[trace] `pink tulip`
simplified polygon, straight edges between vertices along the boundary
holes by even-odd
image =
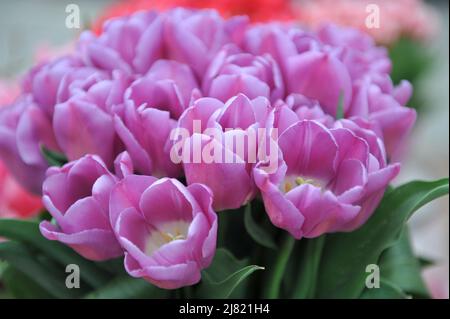
[[[34,216],[40,212],[42,207],[42,203],[40,197],[30,194],[15,180],[10,172],[0,159],[0,217],[28,218]],[[19,94],[18,86],[13,83],[7,83],[0,79],[0,108],[12,104]],[[12,160],[8,162],[12,165]]]
[[[219,210],[237,208],[245,204],[255,196],[256,189],[252,179],[252,166],[256,163],[258,150],[258,128],[265,129],[271,113],[269,101],[262,97],[251,100],[244,95],[240,94],[228,100],[225,104],[211,98],[198,99],[192,106],[188,108],[180,119],[179,127],[188,131],[190,135],[183,143],[183,152],[188,152],[187,161],[183,153],[183,166],[188,184],[199,183],[207,185],[214,192],[214,209]],[[205,148],[214,149],[214,160],[208,161],[203,158],[195,159],[206,153]],[[237,139],[246,140],[246,147],[239,149]],[[201,127],[195,129],[194,121],[198,121]],[[206,129],[212,129],[210,134]]]
[[[255,182],[261,192],[266,210],[273,224],[288,231],[296,238],[306,237],[311,238],[330,232],[353,230],[362,224],[372,214],[389,182],[398,174],[400,166],[396,164],[386,166],[385,159],[371,152],[383,154],[382,145],[373,133],[371,135],[377,143],[370,143],[347,128],[328,129],[315,120],[302,120],[288,127],[280,136],[278,142],[284,161],[276,174],[270,174],[257,165],[254,169]]]
[[[407,141],[416,119],[416,111],[411,108],[403,106],[409,99],[412,93],[412,88],[410,83],[406,81],[402,81],[398,87],[394,87],[388,75],[375,78],[366,77],[360,82],[355,85],[355,91],[353,101],[348,113],[349,118],[361,117],[369,120],[380,133],[380,137],[383,139],[387,153],[390,159],[395,160],[399,158],[404,153]]]
[[[119,103],[123,103],[123,94],[128,85],[128,78],[119,72],[113,74],[113,79],[103,79],[99,73],[92,74],[91,81],[90,86],[75,88],[76,81],[72,82],[67,89],[72,91],[72,96],[64,102],[56,105],[53,117],[53,130],[60,148],[69,160],[75,160],[87,154],[95,154],[101,157],[104,162],[109,166],[111,166],[115,157],[122,147],[119,143],[118,137],[112,127],[114,127],[113,118],[112,107]],[[66,82],[63,80],[60,87],[60,92],[64,91]],[[69,74],[65,79],[72,78]]]
[[[31,96],[26,95],[21,97],[12,105],[5,107],[0,110],[0,155],[3,162],[11,173],[14,175],[18,182],[31,192],[37,194],[41,193],[42,184],[48,164],[42,155],[40,145],[44,145],[49,149],[58,151],[59,149],[52,131],[51,123],[44,111],[33,102]]]
[[[203,82],[203,90],[206,95],[225,101],[234,96],[240,93],[244,94],[251,99],[253,99],[259,96],[263,96],[274,102],[279,99],[284,97],[284,85],[280,70],[276,62],[272,59],[270,55],[261,56],[257,56],[239,51],[235,46],[228,46],[219,52],[210,65],[205,75]]]
[[[156,286],[167,289],[173,289],[197,283],[201,277],[201,270],[209,266],[215,253],[217,232],[217,217],[212,208],[212,194],[204,185],[194,184],[186,187],[174,179],[164,178],[159,180],[150,176],[128,175],[116,185],[111,194],[110,209],[112,225],[119,241],[125,252],[125,267],[130,276],[143,278]]]
[[[109,200],[110,192],[117,182],[117,178],[109,172],[102,160],[96,156],[87,155],[76,161],[68,163],[61,168],[52,167],[48,170],[46,179],[43,185],[43,203],[54,219],[55,223],[45,221],[41,222],[40,227],[41,232],[47,239],[59,241],[71,247],[85,258],[98,261],[110,259],[122,255],[122,250],[115,237],[110,225],[109,216]]]
[[[181,173],[181,166],[174,163],[170,160],[170,131],[176,127],[178,117],[185,109],[193,91],[196,87],[196,81],[188,66],[172,61],[159,60],[153,66],[146,77],[141,78],[132,83],[125,93],[125,103],[116,105],[114,109],[115,113],[114,123],[116,131],[126,148],[137,172],[149,175],[178,177]]]
[[[103,70],[111,71],[117,69],[130,73],[145,74],[150,68],[153,63],[159,59],[169,59],[190,65],[197,76],[201,77],[216,53],[226,44],[234,41],[239,42],[243,35],[248,18],[244,17],[234,17],[225,21],[216,11],[210,10],[197,11],[180,8],[176,8],[163,15],[154,11],[140,12],[128,17],[122,17],[110,20],[104,26],[103,32],[97,39],[92,32],[86,32],[82,35],[80,50],[85,57],[86,63]]]

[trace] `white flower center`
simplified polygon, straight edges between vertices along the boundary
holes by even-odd
[[[187,235],[190,224],[189,222],[181,220],[173,221],[160,224],[157,228],[152,230],[147,239],[145,251],[147,255],[151,255],[162,246],[175,240],[183,240],[187,238]]]

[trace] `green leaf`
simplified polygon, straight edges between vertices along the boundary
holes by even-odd
[[[110,276],[99,268],[96,264],[85,259],[68,247],[58,242],[48,240],[40,234],[38,223],[31,221],[8,219],[0,219],[0,236],[23,243],[40,251],[48,257],[53,259],[64,266],[63,269],[69,264],[75,264],[79,266],[82,280],[94,287],[98,287],[102,286],[109,281]]]
[[[389,54],[393,62],[392,64],[393,68],[391,73],[391,77],[394,83],[398,83],[402,80],[405,79],[413,83],[420,78],[423,73],[433,64],[433,56],[426,46],[417,42],[406,38],[402,38],[393,45],[389,50]]]
[[[337,106],[336,116],[336,120],[340,120],[340,119],[344,118],[344,93],[342,90],[339,94],[338,107]]]
[[[41,264],[36,258],[36,256],[31,253],[27,247],[22,244],[14,242],[4,242],[0,244],[0,259],[8,260],[8,263],[31,278],[40,286],[55,298],[75,298],[79,296],[82,291],[78,289],[68,289],[65,285],[65,278],[64,269],[51,269]]]
[[[253,240],[262,246],[272,249],[276,249],[277,246],[272,237],[270,233],[265,230],[264,228],[257,224],[253,218],[252,213],[251,204],[249,203],[246,207],[244,215],[244,223],[247,231]]]
[[[319,275],[318,271],[319,271],[320,262],[325,241],[325,235],[320,236],[320,237],[312,239],[306,239],[307,243],[306,244],[305,254],[302,256],[302,260],[299,273],[297,278],[297,282],[293,294],[293,298],[300,299],[309,298],[313,298],[315,294],[316,287],[316,283]]]
[[[3,273],[2,280],[7,290],[14,298],[27,299],[46,299],[53,297],[47,291],[37,284],[29,277],[22,272],[11,266],[8,266]]]
[[[366,266],[370,264],[377,264],[383,251],[394,244],[399,237],[405,223],[414,212],[427,203],[448,193],[448,178],[440,180],[431,182],[416,181],[405,184],[387,193],[373,216],[360,228],[350,233],[342,233],[329,235],[325,244],[320,270],[318,285],[317,296],[321,298],[358,298],[365,287]]]
[[[241,283],[257,270],[262,270],[265,268],[254,265],[243,266],[248,262],[244,261],[238,261],[231,253],[224,249],[217,249],[215,258],[209,268],[202,272],[202,280],[200,284],[195,287],[194,296],[198,298],[213,298],[222,299],[230,297],[235,291]]]
[[[68,161],[64,154],[53,151],[49,149],[43,145],[41,145],[41,152],[44,157],[49,165],[51,166],[55,166],[60,167],[67,163]]]
[[[360,299],[405,299],[409,298],[400,288],[393,283],[384,279],[380,279],[380,288],[374,288],[370,289],[366,288],[361,295]]]
[[[428,69],[433,66],[435,60],[435,55],[427,46],[407,38],[403,38],[395,42],[395,43],[389,50],[389,54],[392,61],[392,70],[391,75],[392,81],[396,84],[403,80],[407,80],[411,83],[413,87],[419,86],[422,79],[426,74]],[[428,103],[421,90],[414,90],[412,96],[408,102],[408,106],[414,108],[418,111],[427,111],[424,107]]]
[[[94,264],[98,267],[112,275],[117,276],[122,276],[127,275],[127,273],[124,267],[124,258],[122,257],[118,257],[120,258],[117,258],[105,261],[97,262]]]
[[[280,250],[278,255],[275,260],[275,265],[271,266],[269,270],[268,279],[264,288],[264,298],[278,298],[280,293],[281,285],[290,256],[295,244],[295,240],[290,234],[286,234],[285,240]]]
[[[92,299],[157,299],[168,298],[170,291],[161,289],[145,281],[145,280],[133,278],[129,276],[119,277],[114,279],[103,287],[87,295],[85,298]]]
[[[380,261],[380,273],[382,274],[383,278],[394,284],[408,294],[423,298],[429,298],[429,294],[423,281],[421,274],[421,266],[419,260],[414,255],[409,240],[408,232],[406,227],[402,234],[400,239],[394,245],[383,252]]]
[[[2,278],[2,277],[5,271],[9,266],[7,262],[5,261],[1,261],[0,259],[0,283]]]
[[[435,264],[435,262],[434,260],[423,257],[419,257],[417,258],[421,268],[423,268],[431,266]]]

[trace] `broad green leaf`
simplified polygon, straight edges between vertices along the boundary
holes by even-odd
[[[129,276],[114,278],[110,283],[87,295],[86,298],[91,299],[157,299],[168,298],[170,291],[161,289],[160,289],[144,280],[133,278]]]
[[[380,288],[374,288],[370,289],[366,288],[361,295],[360,299],[405,299],[409,298],[400,288],[393,283],[384,279],[380,279]]]
[[[394,284],[406,293],[415,296],[425,298],[429,298],[429,295],[421,275],[421,266],[419,260],[414,255],[409,240],[407,226],[402,233],[401,237],[394,245],[383,252],[380,261],[380,272],[383,278]]]
[[[239,258],[246,258],[249,256],[249,252],[256,252],[255,248],[259,245],[255,243],[247,232],[244,223],[244,207],[232,210],[223,211],[218,213],[218,230],[217,247],[222,247],[227,249],[235,256]],[[239,236],[235,235],[239,233]]]
[[[53,296],[50,294],[33,280],[22,272],[18,270],[11,266],[8,266],[3,273],[2,280],[7,290],[13,298],[28,299],[45,299],[50,298]]]
[[[7,260],[8,263],[31,278],[40,286],[55,298],[76,298],[83,292],[79,289],[68,289],[65,285],[65,277],[64,269],[53,269],[43,265],[37,260],[36,256],[31,253],[27,247],[22,244],[15,242],[4,242],[0,244],[0,259]]]
[[[99,268],[96,264],[85,259],[68,247],[58,242],[48,240],[40,234],[38,223],[31,221],[8,219],[0,219],[0,236],[23,243],[40,251],[45,255],[55,260],[63,265],[62,270],[69,264],[75,264],[79,266],[82,280],[94,287],[100,287],[110,280],[110,276]]]
[[[259,266],[253,265],[244,266],[247,261],[238,261],[231,253],[224,249],[217,249],[215,257],[210,267],[202,272],[202,281],[194,288],[194,296],[198,298],[213,298],[222,299],[230,297],[235,291],[238,286],[253,273],[258,270],[263,270],[264,268]]]
[[[46,160],[49,165],[51,166],[55,166],[60,167],[67,163],[68,161],[64,154],[59,153],[51,150],[49,149],[43,145],[41,145],[41,152],[43,156]]]
[[[387,193],[373,216],[361,227],[353,232],[333,234],[327,237],[320,266],[317,296],[323,298],[358,298],[365,287],[365,279],[367,275],[365,271],[367,264],[377,264],[383,251],[394,244],[398,238],[407,220],[414,212],[427,203],[448,193],[448,178],[432,182],[416,181],[405,184]]]
[[[266,231],[263,227],[257,224],[253,218],[252,213],[251,204],[249,203],[245,209],[244,222],[247,231],[253,240],[262,246],[272,249],[276,249],[277,246],[272,237],[270,233]]]
[[[280,294],[281,284],[288,264],[289,258],[294,247],[295,240],[290,234],[286,234],[284,242],[275,260],[274,264],[268,267],[268,278],[265,284],[263,293],[265,298],[278,298]]]
[[[302,257],[299,273],[296,282],[292,297],[297,299],[312,298],[314,297],[316,288],[316,284],[319,274],[318,274],[323,249],[325,241],[326,235],[319,236],[321,237],[310,239],[306,239],[306,247],[304,255]]]
[[[211,264],[204,272],[208,273],[211,280],[217,282],[223,281],[225,279],[231,274],[248,265],[248,260],[238,260],[231,252],[224,248],[218,248]]]
[[[119,257],[114,259],[100,262],[96,262],[95,265],[112,275],[122,276],[127,275],[126,271],[124,267],[124,262],[123,257]]]

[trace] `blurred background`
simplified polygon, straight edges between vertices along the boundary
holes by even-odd
[[[404,77],[414,83],[415,93],[410,105],[418,110],[419,116],[410,144],[409,151],[405,156],[401,174],[396,181],[397,185],[415,179],[435,179],[449,176],[449,1],[384,0],[330,0],[302,1],[266,0],[262,1],[244,0],[213,1],[203,0],[130,0],[126,1],[94,0],[0,0],[0,104],[7,104],[14,96],[18,89],[18,81],[23,73],[36,63],[64,53],[70,49],[72,42],[84,28],[99,30],[102,21],[109,17],[124,14],[140,9],[154,7],[161,9],[180,4],[196,7],[207,7],[216,6],[225,15],[248,13],[254,22],[273,19],[293,20],[312,28],[326,21],[364,29],[365,9],[368,3],[380,4],[380,29],[368,30],[377,42],[388,47],[394,64],[393,77],[395,82]],[[424,270],[424,276],[434,297],[449,298],[449,204],[447,196],[424,207],[410,222],[414,248],[417,255],[433,261],[434,265]],[[40,209],[40,200],[21,192],[18,203],[1,201],[12,193],[18,194],[17,186],[10,180],[0,163],[0,210],[4,215],[26,217]],[[80,7],[81,29],[70,29],[65,26],[66,6],[73,3]]]

